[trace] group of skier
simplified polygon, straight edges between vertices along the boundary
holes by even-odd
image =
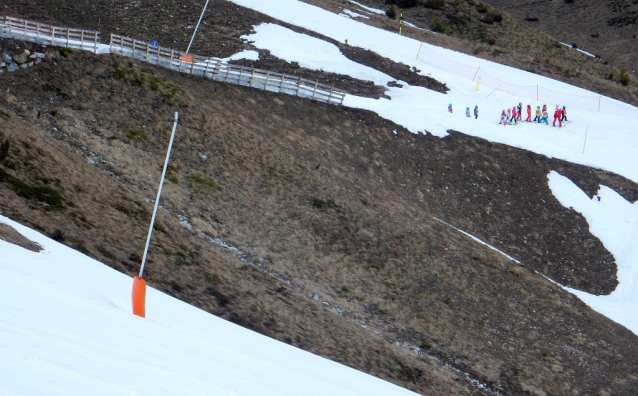
[[[515,106],[511,109],[503,110],[501,114],[501,119],[499,124],[508,125],[516,125],[519,121],[523,122],[522,103],[519,102],[518,106]],[[537,106],[534,119],[532,121],[532,107],[529,103],[526,110],[528,115],[524,122],[531,122],[544,123],[548,125],[549,116],[548,112],[547,105]],[[558,122],[559,127],[563,127],[563,122],[568,121],[567,116],[567,111],[566,106],[561,107],[557,104],[554,114],[553,126],[555,127]]]
[[[513,106],[512,109],[503,110],[501,114],[501,119],[499,124],[508,125],[516,124],[523,121],[523,106],[521,101],[517,106]],[[549,124],[549,117],[547,105],[537,106],[534,119],[532,121],[532,106],[527,104],[526,113],[527,111],[527,117],[524,122],[533,122]],[[566,106],[561,107],[557,104],[554,114],[553,127],[558,123],[559,127],[562,127],[564,122],[568,121],[567,116],[567,111]],[[474,118],[477,119],[479,114],[479,109],[477,104],[473,109]],[[470,107],[466,107],[466,117],[471,117]],[[453,113],[453,105],[449,103],[448,110],[449,113]]]

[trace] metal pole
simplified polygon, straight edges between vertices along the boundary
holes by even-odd
[[[188,54],[192,45],[193,42],[198,29],[200,25],[210,0],[207,0],[203,10],[201,14],[197,25],[194,32],[187,49],[186,52],[186,54]]]
[[[161,179],[155,204],[151,222],[147,239],[144,253],[140,270],[139,274],[139,278],[143,278],[143,273],[150,243],[155,220],[160,200],[162,189],[166,174],[170,156],[175,134],[178,121],[178,114],[176,111],[175,116],[175,120],[167,153]]]
[[[582,154],[584,154],[586,145],[588,130],[588,126],[587,126],[585,139],[584,141],[583,150]]]

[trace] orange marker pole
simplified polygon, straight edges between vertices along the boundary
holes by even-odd
[[[178,121],[178,114],[176,111],[174,124],[171,136],[160,183],[150,226],[140,270],[139,275],[134,278],[132,297],[133,313],[138,316],[145,317],[146,284],[146,282],[143,278],[143,273],[147,257],[157,212],[159,205],[162,190],[173,144]]]

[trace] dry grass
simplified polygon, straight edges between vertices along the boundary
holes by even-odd
[[[226,85],[153,68],[153,75],[183,91],[190,99],[188,108],[181,108],[148,85],[113,77],[117,68],[140,74],[147,66],[120,58],[77,53],[0,80],[0,92],[12,91],[0,98],[6,117],[0,121],[5,135],[19,151],[11,154],[14,168],[3,167],[10,176],[31,183],[46,181],[63,195],[64,204],[60,211],[49,211],[38,202],[19,197],[6,183],[0,183],[0,206],[5,214],[132,275],[138,269],[140,256],[175,110],[181,113],[171,165],[174,180],[166,184],[147,274],[150,284],[206,310],[264,334],[418,391],[433,369],[431,391],[435,394],[482,394],[463,374],[505,394],[521,394],[533,388],[557,395],[573,390],[589,393],[635,389],[638,355],[633,334],[594,312],[533,271],[537,270],[574,287],[601,293],[612,291],[616,281],[613,258],[589,232],[586,221],[554,200],[544,178],[552,168],[568,176],[588,192],[602,183],[618,189],[630,200],[638,198],[638,186],[620,177],[454,133],[447,139],[412,134],[368,112],[320,104],[283,95]],[[435,220],[434,216],[465,229],[524,261],[523,268]],[[133,125],[146,131],[147,140],[129,140],[121,133]],[[395,343],[419,346],[425,351],[418,356]],[[237,254],[211,241],[215,237],[238,249]],[[194,226],[193,231],[179,224],[185,220]],[[537,250],[549,252],[540,261]],[[48,110],[60,109],[54,118]]]

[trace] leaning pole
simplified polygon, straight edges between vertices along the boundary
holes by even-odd
[[[144,252],[139,273],[139,276],[135,276],[134,279],[132,294],[132,299],[133,313],[138,316],[145,318],[146,284],[146,282],[143,278],[143,274],[147,257],[157,212],[159,205],[162,190],[173,144],[178,122],[178,114],[176,111],[175,118],[168,149],[155,203]]]

